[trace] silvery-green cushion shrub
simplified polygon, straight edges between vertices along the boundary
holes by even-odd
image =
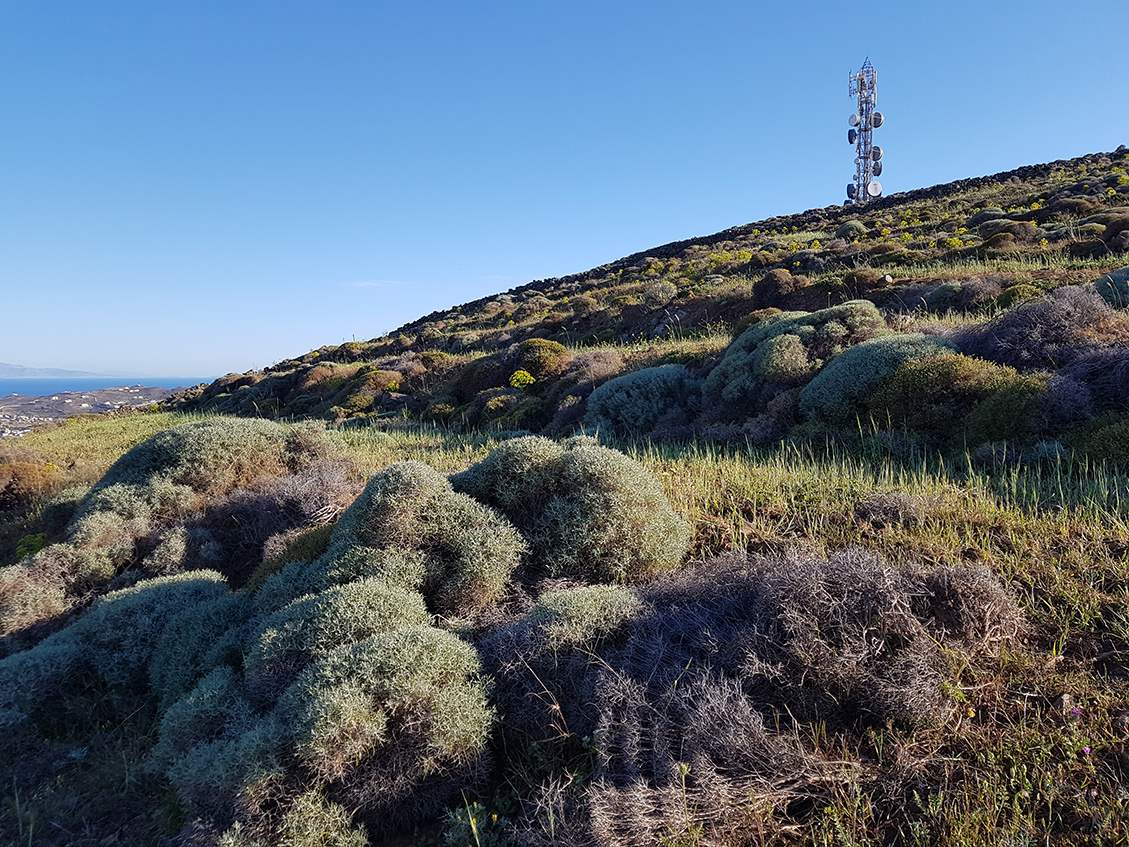
[[[331,551],[351,547],[419,551],[425,568],[421,584],[404,586],[421,590],[437,610],[445,613],[469,611],[483,607],[501,596],[526,547],[520,533],[505,517],[465,494],[454,492],[448,478],[421,462],[401,462],[388,467],[375,476],[342,517],[331,539]]]
[[[598,387],[589,397],[584,420],[586,425],[621,435],[645,435],[651,432],[660,421],[673,415],[687,415],[694,399],[701,393],[701,383],[683,365],[665,365],[633,372],[611,380]]]
[[[596,445],[591,438],[570,439],[561,445],[540,436],[528,436],[505,441],[478,464],[451,478],[454,487],[495,508],[510,518],[530,542],[533,574],[579,577],[594,582],[613,582],[640,578],[677,567],[689,546],[690,532],[684,521],[672,510],[660,483],[642,465],[617,451]]]
[[[886,336],[866,340],[838,355],[809,383],[800,392],[800,407],[808,416],[831,422],[844,422],[863,410],[862,402],[881,380],[905,362],[951,351],[953,346],[938,339],[916,333]]]
[[[726,406],[734,416],[749,416],[758,412],[764,386],[792,387],[807,383],[832,359],[851,346],[884,332],[884,322],[876,307],[868,301],[857,300],[814,312],[783,312],[766,318],[747,330],[730,345],[721,361],[706,379],[705,391],[712,400]]]

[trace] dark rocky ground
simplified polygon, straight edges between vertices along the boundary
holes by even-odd
[[[63,419],[75,414],[97,414],[125,407],[147,406],[160,401],[174,393],[171,389],[134,385],[116,387],[84,392],[63,392],[37,397],[18,395],[0,398],[0,438],[23,435],[34,426]]]

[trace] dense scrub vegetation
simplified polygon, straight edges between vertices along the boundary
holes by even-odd
[[[566,279],[544,281],[423,319],[377,340],[322,349],[258,373],[231,376],[179,398],[161,413],[76,418],[0,449],[0,782],[0,827],[5,843],[243,845],[481,844],[551,845],[1120,843],[1129,827],[1129,319],[1125,264],[1129,245],[1129,158],[1122,150],[884,199],[866,207],[817,210],[668,246]]]

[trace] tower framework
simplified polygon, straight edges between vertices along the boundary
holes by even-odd
[[[857,99],[857,112],[851,115],[849,120],[848,141],[855,146],[855,161],[856,171],[854,181],[847,186],[848,203],[863,203],[881,196],[883,188],[876,178],[882,174],[882,148],[873,144],[873,130],[884,123],[884,115],[876,110],[877,100],[877,74],[868,57],[858,72],[851,73],[849,80],[849,94]]]

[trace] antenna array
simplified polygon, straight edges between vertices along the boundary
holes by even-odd
[[[847,184],[847,203],[863,203],[881,196],[883,187],[875,178],[882,174],[882,148],[873,144],[873,130],[883,124],[884,116],[875,109],[877,101],[877,74],[868,57],[859,71],[849,76],[849,95],[857,98],[857,112],[849,117],[848,142],[855,146],[856,156],[855,160],[856,170],[854,182]]]

